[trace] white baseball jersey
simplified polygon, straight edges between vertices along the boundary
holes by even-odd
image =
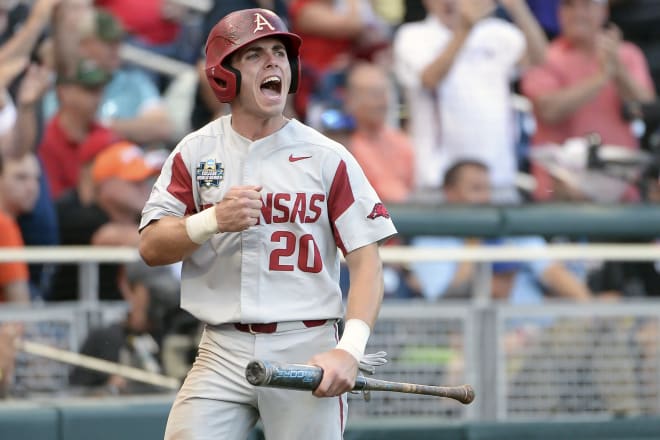
[[[343,315],[339,278],[339,248],[344,254],[393,235],[396,231],[389,215],[352,155],[342,146],[293,119],[274,134],[253,142],[237,134],[230,126],[231,116],[224,116],[185,137],[172,152],[165,164],[142,214],[140,229],[163,216],[182,216],[198,212],[220,201],[232,185],[263,185],[261,216],[257,225],[238,233],[218,233],[183,261],[181,306],[201,320],[211,324],[234,322],[252,323],[339,318]]]

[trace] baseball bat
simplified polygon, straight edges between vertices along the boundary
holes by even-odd
[[[21,340],[15,340],[15,347],[19,350],[27,353],[57,361],[113,375],[121,376],[132,380],[162,387],[167,389],[176,390],[180,387],[180,383],[178,379],[136,368],[93,357],[31,341]]]
[[[245,373],[247,379],[252,385],[302,390],[314,390],[322,380],[323,370],[319,367],[300,364],[285,364],[272,361],[254,360],[247,365]],[[358,376],[352,390],[385,391],[435,396],[453,399],[464,404],[470,404],[475,399],[475,393],[471,385],[451,386],[435,386],[398,382],[394,382]]]

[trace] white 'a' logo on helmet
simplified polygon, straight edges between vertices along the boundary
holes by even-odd
[[[269,28],[272,31],[276,30],[274,28],[264,16],[259,13],[255,13],[255,20],[256,26],[253,32],[254,33],[263,30],[264,26]]]

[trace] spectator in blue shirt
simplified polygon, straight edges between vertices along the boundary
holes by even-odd
[[[587,286],[562,263],[548,260],[532,260],[534,261],[493,263],[492,268],[492,299],[497,300],[505,300],[513,304],[532,304],[542,302],[546,293],[556,296],[579,301],[588,301],[592,295]],[[441,298],[469,298],[475,281],[476,265],[472,262],[439,262],[420,262],[412,265],[412,270],[420,285],[424,297],[431,301]],[[482,162],[471,160],[462,160],[451,166],[445,176],[443,191],[447,203],[477,205],[490,203],[491,193],[488,168]],[[412,240],[411,245],[416,247],[457,248],[481,243],[494,245],[509,244],[521,247],[542,247],[546,245],[544,238],[533,236],[507,237],[490,240],[467,239],[454,237],[419,236]]]

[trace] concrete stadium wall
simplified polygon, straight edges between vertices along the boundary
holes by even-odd
[[[660,236],[660,205],[653,204],[602,205],[580,204],[552,204],[549,203],[513,206],[419,206],[401,205],[387,206],[400,234],[405,236],[422,235],[472,236],[540,235],[608,239],[642,239]]]
[[[38,404],[19,404],[5,403],[0,406],[0,439],[55,440],[103,440],[107,439],[138,440],[162,439],[170,402],[155,402],[139,403],[135,400],[116,399],[111,403],[86,399],[82,402]],[[449,439],[454,440],[549,440],[578,438],[582,440],[647,440],[660,438],[660,417],[587,421],[497,422],[475,422],[456,424],[425,419],[403,419],[363,421],[358,424],[349,423],[344,440],[431,440]],[[256,428],[248,440],[263,440],[263,434]]]

